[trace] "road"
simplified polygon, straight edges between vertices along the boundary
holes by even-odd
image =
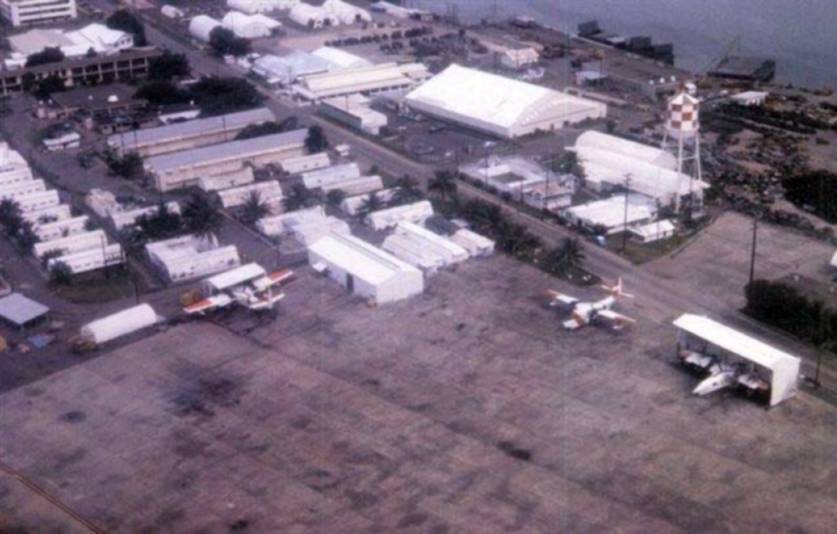
[[[816,354],[813,349],[756,322],[736,310],[722,307],[704,294],[694,292],[672,280],[664,280],[608,250],[595,246],[587,246],[585,250],[585,268],[603,278],[613,280],[621,276],[631,293],[639,295],[637,307],[655,311],[661,317],[670,320],[682,313],[697,313],[714,317],[734,327],[751,332],[806,359],[802,370],[808,376],[812,376]],[[314,107],[296,107],[282,101],[275,94],[260,88],[266,99],[265,105],[274,112],[279,120],[294,115],[303,123],[321,125],[332,144],[348,143],[359,160],[375,164],[383,171],[394,176],[410,175],[426,185],[436,170],[434,166],[422,164],[316,116]],[[187,56],[192,66],[194,75],[242,76],[241,71],[222,62],[154,25],[152,21],[146,19],[146,33],[149,41]],[[478,198],[499,205],[518,222],[526,226],[546,243],[554,244],[566,237],[578,237],[575,233],[557,225],[511,208],[496,197],[461,182],[460,193],[473,198]],[[837,385],[837,370],[823,368],[822,376],[823,383]],[[105,0],[92,0],[92,4],[109,13],[114,8]]]

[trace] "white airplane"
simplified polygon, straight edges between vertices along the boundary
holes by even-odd
[[[738,386],[746,389],[753,393],[769,391],[770,384],[758,376],[754,369],[748,369],[746,365],[724,362],[710,356],[691,351],[684,351],[680,354],[682,363],[698,369],[703,369],[708,375],[693,389],[693,394],[703,396],[724,389]]]
[[[551,299],[550,306],[565,305],[571,307],[571,317],[562,323],[566,330],[575,330],[590,324],[599,319],[609,322],[616,330],[621,329],[628,323],[635,323],[636,321],[628,317],[615,312],[611,309],[619,297],[634,298],[633,295],[624,293],[622,279],[619,278],[617,284],[612,287],[603,285],[602,287],[611,294],[607,297],[595,302],[583,302],[574,297],[551,290],[547,292]]]
[[[261,268],[254,264],[249,264],[209,279],[204,282],[205,293],[210,292],[216,293],[183,309],[186,314],[202,314],[234,304],[240,305],[254,311],[270,309],[285,296],[281,291],[274,292],[275,288],[293,276],[293,271],[286,269],[267,275]]]

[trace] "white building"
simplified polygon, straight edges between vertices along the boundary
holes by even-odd
[[[280,236],[290,234],[290,229],[293,224],[326,218],[326,214],[322,206],[316,206],[311,208],[303,209],[262,218],[256,224],[257,229],[264,235],[271,237]]]
[[[277,85],[288,86],[301,77],[329,72],[334,66],[328,61],[304,51],[295,51],[283,56],[267,54],[255,60],[251,68],[252,72],[264,80],[270,85]]]
[[[133,47],[134,41],[133,34],[109,28],[102,24],[94,23],[72,31],[65,31],[58,29],[33,29],[26,32],[9,37],[9,44],[14,54],[24,58],[43,51],[46,48],[59,48],[67,58],[77,58],[86,56],[91,50],[97,54],[104,55],[115,54]]]
[[[731,96],[730,99],[737,104],[744,106],[759,106],[764,105],[769,95],[769,92],[755,91],[745,91]]]
[[[6,142],[0,142],[0,186],[5,186],[33,179],[33,175],[27,161],[16,151],[11,149]]]
[[[522,69],[537,64],[540,59],[539,53],[533,47],[525,47],[527,48],[511,49],[507,49],[501,54],[500,61],[502,65],[510,69]]]
[[[627,204],[625,195],[619,195],[606,199],[592,202],[568,208],[562,211],[562,215],[572,224],[579,226],[590,232],[604,231],[607,236],[628,229],[632,226],[648,224],[656,218],[656,206],[648,199],[640,195],[628,195]]]
[[[387,126],[388,122],[387,115],[371,108],[371,99],[360,94],[355,94],[323,100],[320,110],[323,114],[355,129],[371,135],[378,135],[381,129]]]
[[[402,64],[392,63],[383,63],[370,66],[349,68],[324,73],[305,76],[293,88],[293,92],[303,99],[316,102],[329,98],[360,93],[366,95],[370,95],[385,92],[411,89],[429,77],[428,69],[423,64],[417,63]]]
[[[743,372],[735,377],[736,385],[761,381],[769,386],[769,406],[774,406],[792,397],[797,393],[801,364],[801,360],[761,341],[705,317],[690,314],[686,314],[674,321],[674,326],[679,329],[678,350],[694,350],[704,355],[716,357],[726,364],[741,366]]]
[[[209,16],[201,14],[193,18],[190,22],[188,30],[191,37],[200,42],[205,43],[209,43],[211,38],[211,34],[214,29],[222,26],[221,22]]]
[[[237,37],[249,39],[253,39],[267,37],[271,35],[273,31],[281,27],[281,23],[270,18],[260,14],[254,15],[249,15],[235,11],[231,11],[224,16],[222,20],[222,26],[227,29],[233,32]]]
[[[35,243],[33,251],[35,256],[40,260],[46,254],[52,251],[56,251],[62,255],[71,254],[97,248],[101,250],[107,246],[107,236],[103,230],[94,230],[43,242]]]
[[[619,186],[623,187],[628,183],[628,189],[653,199],[661,205],[672,205],[677,198],[686,196],[693,192],[698,198],[702,198],[703,192],[709,186],[705,182],[693,179],[686,175],[676,171],[677,163],[675,157],[660,149],[598,132],[588,131],[580,136],[571,150],[575,151],[585,173],[585,184],[592,189],[598,191],[607,191]],[[629,176],[630,182],[625,181]]]
[[[311,52],[311,55],[328,63],[332,66],[329,70],[349,69],[363,67],[371,67],[373,63],[364,58],[338,48],[327,46],[323,46]]]
[[[24,215],[28,212],[39,211],[57,207],[61,204],[58,192],[55,190],[47,190],[49,191],[37,192],[15,198],[15,201]]]
[[[21,215],[23,219],[34,225],[43,224],[49,222],[54,222],[68,219],[72,217],[70,206],[64,204],[60,204],[55,206],[42,209],[23,212]]]
[[[260,168],[270,164],[280,165],[285,160],[300,157],[306,153],[305,143],[308,133],[305,128],[288,132],[235,141],[152,157],[146,160],[145,165],[147,171],[153,179],[156,188],[164,192],[186,187],[199,185],[201,179],[233,173],[238,173],[247,167]]]
[[[230,8],[249,14],[265,13],[280,10],[287,10],[292,8],[299,4],[301,0],[227,0],[226,4]]]
[[[422,293],[424,288],[424,279],[421,271],[386,252],[353,236],[330,234],[317,240],[308,247],[309,262],[315,270],[323,272],[352,292],[380,304],[384,304],[405,299]]]
[[[38,179],[19,182],[14,184],[0,187],[0,200],[9,199],[14,200],[20,197],[32,194],[46,191],[46,186],[43,180]]]
[[[353,196],[349,196],[342,201],[340,207],[341,210],[348,215],[356,217],[368,200],[372,193]],[[385,204],[391,202],[394,198],[399,188],[388,188],[375,191],[376,196]]]
[[[375,230],[382,230],[393,227],[404,221],[407,221],[419,224],[423,224],[426,220],[434,215],[432,204],[428,201],[424,200],[416,203],[389,208],[373,212],[367,215],[366,222]]]
[[[331,161],[327,153],[321,152],[322,153],[311,154],[289,159],[284,161],[280,164],[283,172],[293,175],[317,170],[327,168],[331,166]]]
[[[111,191],[93,188],[85,196],[85,204],[95,213],[102,218],[108,218],[113,213],[121,210],[121,206],[117,201],[115,196]]]
[[[145,248],[151,263],[169,283],[174,283],[210,275],[239,266],[241,262],[235,246],[220,246],[215,238],[202,238],[192,235],[188,235],[167,240],[147,244]]]
[[[269,237],[293,237],[303,245],[308,246],[320,238],[328,234],[350,235],[351,231],[347,223],[340,219],[326,215],[322,207],[318,206],[313,208],[294,211],[280,215],[263,218],[257,222],[257,227],[261,233]]]
[[[590,119],[605,118],[608,107],[603,103],[574,96],[517,80],[464,67],[454,64],[407,95],[406,103],[417,111],[479,131],[507,139],[523,136],[540,130],[549,131]]]
[[[460,229],[451,236],[451,241],[456,244],[467,250],[471,257],[486,257],[492,255],[495,249],[495,242],[468,229]]]
[[[76,0],[0,0],[0,14],[14,27],[45,23],[51,23],[78,18]]]
[[[97,346],[107,342],[155,325],[160,321],[152,307],[146,303],[133,307],[94,321],[83,326],[80,330],[80,336],[87,341]]]
[[[121,231],[126,228],[134,226],[142,216],[151,217],[159,212],[159,206],[150,206],[148,207],[139,208],[123,211],[110,211],[110,220],[116,230]],[[166,204],[166,208],[170,214],[181,214],[179,203],[173,201]]]
[[[327,193],[333,190],[341,190],[345,195],[352,196],[360,195],[374,192],[383,189],[383,179],[377,175],[373,175],[347,180],[342,182],[326,185],[321,188],[323,192]]]
[[[275,180],[259,182],[223,190],[217,192],[223,207],[227,209],[238,207],[244,205],[253,194],[256,194],[263,203],[266,204],[272,213],[277,213],[281,210],[283,197],[283,193],[279,182]]]
[[[630,228],[629,230],[633,237],[643,244],[670,238],[676,234],[676,228],[671,220],[666,219],[654,222],[644,225]]]
[[[62,220],[36,225],[34,231],[42,243],[48,241],[85,232],[89,224],[89,216],[79,216]]]
[[[222,190],[254,183],[256,178],[251,167],[245,167],[243,169],[225,174],[214,176],[203,177],[199,179],[198,187],[204,191],[209,192],[216,192]]]
[[[424,259],[431,259],[430,264],[436,264],[436,258],[440,267],[452,266],[468,259],[469,254],[466,249],[450,240],[412,222],[402,221],[396,227],[395,232],[384,241],[383,248],[415,266],[426,270]],[[417,259],[421,260],[417,264],[413,261]]]
[[[361,177],[361,172],[357,163],[347,163],[333,166],[317,170],[306,172],[302,174],[302,179],[304,186],[308,189],[316,189]]]
[[[144,157],[153,156],[174,152],[189,150],[215,144],[233,141],[238,133],[249,126],[253,126],[275,121],[275,114],[266,108],[259,108],[229,114],[201,119],[190,120],[156,128],[141,129],[109,136],[107,140],[108,147],[121,155],[135,152]]]
[[[93,248],[69,254],[65,254],[58,258],[53,258],[48,261],[47,269],[51,269],[58,263],[62,263],[68,266],[72,274],[79,274],[121,264],[125,262],[123,251],[121,245],[117,244],[109,244],[105,246]]]

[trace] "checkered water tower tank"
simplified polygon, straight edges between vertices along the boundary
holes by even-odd
[[[668,107],[667,128],[669,131],[669,135],[677,136],[682,135],[688,136],[697,134],[699,126],[699,100],[683,90],[668,101]]]

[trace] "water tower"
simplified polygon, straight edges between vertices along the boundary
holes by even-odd
[[[693,185],[695,180],[702,180],[700,151],[699,120],[699,100],[689,94],[684,85],[677,94],[668,101],[667,116],[663,145],[663,151],[676,145],[677,171],[680,176],[686,173],[689,177],[689,187],[692,212],[700,208],[695,202],[700,200],[694,193]],[[675,197],[675,211],[679,213],[682,200],[679,193]]]

